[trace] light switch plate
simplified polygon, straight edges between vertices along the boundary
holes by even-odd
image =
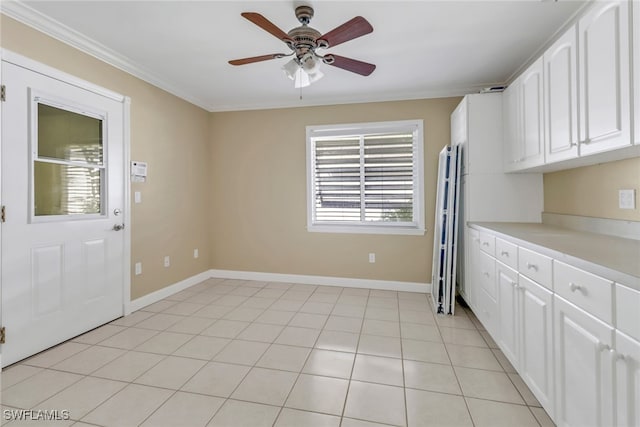
[[[619,209],[635,209],[635,189],[619,189]]]
[[[142,273],[142,264],[141,262],[137,262],[136,264],[135,262],[135,275],[141,275]]]
[[[134,194],[134,201],[137,205],[138,204],[142,202],[141,192],[139,191],[135,191]]]

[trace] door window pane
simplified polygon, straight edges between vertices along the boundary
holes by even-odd
[[[102,203],[101,193],[102,187],[102,168],[74,166],[38,161],[34,162],[34,210],[35,216],[62,215],[87,214],[100,214]]]
[[[100,119],[76,113],[37,102],[38,114],[38,157],[101,165],[103,164],[103,121]]]

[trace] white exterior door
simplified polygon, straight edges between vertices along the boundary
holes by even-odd
[[[6,209],[1,238],[2,324],[6,327],[7,339],[2,348],[2,364],[6,366],[120,316],[123,312],[125,238],[122,229],[124,222],[124,103],[120,101],[43,74],[3,61],[2,76],[7,95],[2,107],[1,203]]]

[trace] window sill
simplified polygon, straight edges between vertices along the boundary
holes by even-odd
[[[369,234],[407,235],[413,235],[420,236],[425,234],[426,230],[427,229],[414,227],[390,226],[363,226],[341,225],[308,225],[307,228],[308,232],[331,233]]]

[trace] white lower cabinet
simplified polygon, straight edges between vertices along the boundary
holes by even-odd
[[[554,393],[554,366],[553,343],[553,293],[544,287],[520,275],[518,284],[519,288],[519,302],[518,307],[520,320],[519,325],[520,350],[519,373],[532,392],[553,419],[555,410]]]
[[[499,306],[498,304],[499,317],[500,321],[498,327],[499,344],[503,352],[513,366],[517,369],[519,364],[519,337],[518,324],[520,323],[518,305],[519,294],[518,273],[504,264],[496,261],[496,275]]]
[[[499,324],[498,302],[498,298],[495,274],[495,259],[483,251],[479,251],[479,282],[480,284],[477,295],[477,302],[478,316],[480,320],[492,336],[497,336]]]
[[[479,232],[466,226],[466,244],[465,249],[466,253],[464,258],[465,266],[465,280],[463,286],[464,298],[468,305],[473,309],[475,309],[477,305],[477,296],[478,288],[477,283],[479,279],[479,267],[480,245]]]
[[[554,294],[555,372],[556,380],[555,385],[556,396],[555,421],[558,426],[584,427],[589,426],[610,426],[614,424],[613,401],[613,345],[614,329],[610,326]]]
[[[622,427],[635,427],[640,426],[640,408],[637,406],[640,401],[640,342],[637,341],[618,331],[616,331],[615,360],[616,384],[615,402],[616,416],[616,425]]]
[[[468,228],[469,246],[467,262],[468,285],[465,289],[466,297],[474,295],[473,311],[557,426],[575,427],[598,426],[640,427],[640,291],[580,269],[532,249],[525,243],[522,247],[517,240],[505,239],[504,234],[495,235],[485,229]]]

